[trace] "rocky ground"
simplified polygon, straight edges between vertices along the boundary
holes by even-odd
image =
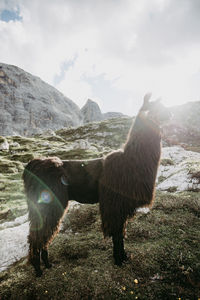
[[[0,266],[0,299],[149,299],[198,299],[200,295],[200,267],[199,263],[200,225],[199,215],[200,207],[200,153],[191,151],[194,145],[191,141],[185,148],[185,144],[169,146],[169,140],[165,139],[161,162],[157,179],[157,191],[154,205],[152,211],[139,212],[135,218],[128,223],[128,237],[125,243],[127,250],[133,254],[132,260],[121,268],[113,266],[111,241],[104,241],[101,232],[98,205],[90,205],[72,206],[63,223],[61,232],[56,238],[50,248],[50,256],[54,265],[51,270],[45,270],[42,279],[36,279],[32,269],[27,263],[26,255],[27,251],[26,237],[28,232],[27,209],[21,176],[25,164],[34,157],[49,156],[57,156],[63,159],[100,157],[119,147],[125,142],[127,133],[132,121],[130,118],[119,118],[90,124],[76,128],[48,131],[44,134],[28,137],[14,136],[0,137],[0,242],[3,246],[0,250],[1,261]],[[196,142],[195,146],[197,151],[200,145]],[[18,262],[6,269],[14,261]]]

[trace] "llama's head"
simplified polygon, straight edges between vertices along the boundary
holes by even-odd
[[[144,101],[142,106],[140,110],[140,112],[144,112],[146,115],[148,119],[150,119],[159,125],[160,125],[167,121],[171,118],[171,114],[168,108],[167,108],[161,103],[161,99],[158,99],[150,102],[151,93],[144,95]]]

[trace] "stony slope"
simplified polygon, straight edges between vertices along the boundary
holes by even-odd
[[[189,147],[195,151],[199,149],[200,139],[200,101],[198,102],[189,102],[183,105],[176,106],[170,108],[173,116],[171,120],[164,128],[164,137],[167,141],[169,145],[173,145],[182,144],[185,148]]]
[[[27,135],[44,131],[48,129],[56,130],[63,127],[76,126],[80,125],[82,118],[80,110],[76,104],[54,88],[43,81],[39,78],[30,74],[15,66],[0,63],[0,135]]]
[[[89,99],[81,110],[79,108],[76,104],[53,87],[43,81],[39,78],[15,66],[0,63],[0,135],[16,135],[29,136],[32,134],[41,133],[47,130],[56,130],[64,127],[79,126],[83,123],[98,121],[123,116],[122,114],[109,112],[105,114],[102,113],[97,103]]]

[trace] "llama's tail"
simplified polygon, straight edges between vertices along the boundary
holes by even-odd
[[[57,158],[46,158],[42,159],[35,159],[29,162],[25,168],[23,174],[24,187],[27,198],[29,216],[30,224],[29,243],[40,249],[48,244],[56,232],[57,232],[60,221],[64,213],[68,203],[68,193],[67,186],[63,182],[63,177],[66,176],[62,161]]]

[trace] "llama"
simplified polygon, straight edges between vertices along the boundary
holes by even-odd
[[[127,256],[124,247],[124,236],[128,217],[134,217],[137,208],[147,206],[151,206],[154,196],[156,175],[159,164],[161,152],[161,131],[159,125],[170,117],[169,111],[161,104],[159,100],[152,102],[148,102],[152,94],[147,94],[144,98],[144,102],[129,132],[128,137],[123,149],[109,153],[103,162],[103,171],[99,183],[99,195],[100,211],[102,222],[102,229],[105,237],[107,236],[112,237],[113,245],[113,255],[115,264],[121,266],[123,262],[127,260]]]
[[[102,229],[105,237],[108,236],[112,237],[113,243],[113,254],[115,264],[120,266],[127,258],[124,248],[124,236],[127,219],[135,214],[136,208],[151,205],[154,197],[155,181],[160,158],[161,148],[161,131],[158,124],[169,117],[169,112],[163,107],[159,101],[149,102],[150,94],[144,96],[144,102],[131,128],[126,142],[123,149],[110,153],[104,158],[89,160],[76,160],[62,161],[58,158],[53,158],[33,159],[26,167],[23,174],[25,191],[27,196],[30,224],[30,230],[28,239],[29,243],[29,260],[35,268],[36,276],[42,276],[42,271],[40,265],[40,255],[47,269],[51,267],[48,258],[48,247],[52,239],[58,231],[60,222],[64,214],[67,210],[68,200],[75,200],[81,203],[99,203],[102,222]]]
[[[24,171],[23,176],[25,191],[27,198],[29,217],[30,222],[28,239],[29,245],[29,262],[34,266],[37,278],[43,274],[40,265],[40,256],[46,268],[51,268],[48,257],[48,247],[53,238],[57,233],[59,229],[59,225],[67,209],[69,199],[75,199],[81,203],[88,203],[92,204],[98,202],[98,179],[102,169],[102,159],[93,159],[88,161],[80,160],[61,161],[58,157],[53,157],[49,158],[42,158],[34,159],[28,163]]]

